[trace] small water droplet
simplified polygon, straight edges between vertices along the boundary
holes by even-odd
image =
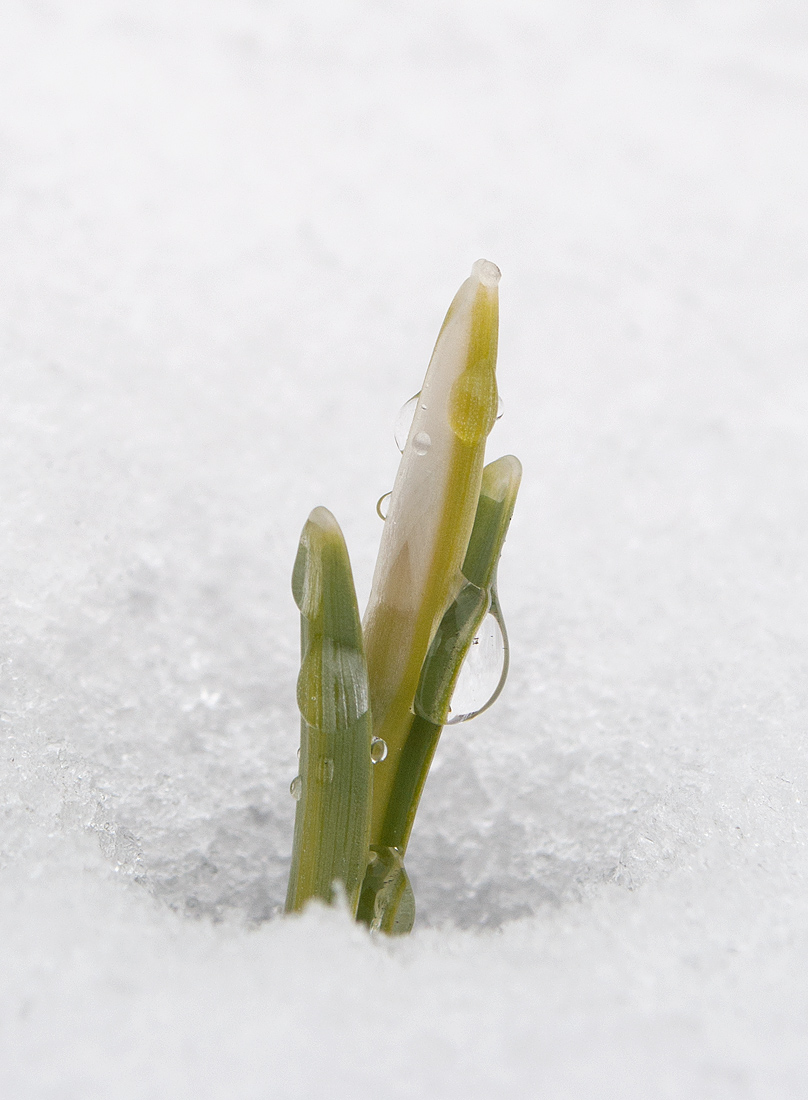
[[[303,787],[303,782],[301,776],[297,775],[292,781],[290,785],[290,793],[295,801],[299,801],[302,795]]]
[[[389,506],[389,502],[392,495],[392,490],[381,496],[377,502],[376,507],[377,513],[382,520],[386,520],[387,514],[387,510]]]
[[[413,448],[416,454],[423,456],[427,453],[431,445],[431,439],[428,433],[422,431],[417,434],[413,441]]]
[[[498,396],[497,412],[496,416],[496,420],[498,420],[502,417],[504,410],[504,404],[501,396]]]
[[[388,752],[388,748],[384,739],[377,737],[373,737],[370,746],[370,753],[372,762],[376,764],[385,760]]]
[[[333,759],[327,758],[323,758],[319,764],[319,775],[322,782],[329,783],[333,780],[334,774],[334,763]]]
[[[494,601],[474,638],[461,667],[451,702],[447,724],[456,724],[473,718],[492,704],[502,690],[508,670],[508,643],[498,604]]]
[[[420,391],[403,405],[396,418],[394,429],[394,438],[399,451],[403,453],[413,420],[418,406],[418,402],[420,395]]]
[[[300,760],[301,752],[300,746],[297,750],[297,759]]]

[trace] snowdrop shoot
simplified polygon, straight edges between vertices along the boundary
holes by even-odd
[[[403,408],[395,429],[402,457],[393,490],[378,508],[385,523],[368,606],[360,627],[349,561],[337,522],[325,508],[314,509],[304,529],[293,576],[293,590],[301,615],[302,663],[297,698],[302,717],[300,782],[287,910],[298,910],[311,898],[346,897],[353,913],[372,928],[393,933],[410,931],[416,908],[403,861],[417,807],[442,727],[474,716],[496,699],[507,675],[507,638],[496,592],[496,569],[521,478],[521,464],[511,455],[483,467],[486,439],[501,410],[496,383],[499,268],[480,259],[454,298],[438,336],[422,388]],[[329,782],[323,780],[324,760],[329,762]]]

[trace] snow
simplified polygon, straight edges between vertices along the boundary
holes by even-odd
[[[808,15],[797,0],[688,2],[273,0],[6,0],[0,14],[0,718],[2,725],[0,1094],[25,1100],[348,1097],[793,1098],[808,1089],[807,740],[808,377],[806,373]],[[299,530],[313,505],[326,504],[342,523],[364,601],[381,532],[373,504],[392,484],[398,457],[391,431],[399,406],[419,387],[446,305],[479,256],[502,268],[500,382],[505,408],[488,453],[517,453],[526,470],[499,577],[511,642],[511,681],[491,712],[445,732],[407,856],[420,916],[407,941],[374,941],[337,911],[280,919],[291,834],[296,744],[297,617],[288,584]]]

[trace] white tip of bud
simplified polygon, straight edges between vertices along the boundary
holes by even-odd
[[[496,287],[499,283],[501,276],[500,269],[493,263],[484,259],[479,259],[472,265],[472,275],[477,277],[480,283],[487,287],[492,288]]]

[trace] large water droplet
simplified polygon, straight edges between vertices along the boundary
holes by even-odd
[[[399,451],[403,453],[412,423],[418,406],[418,402],[420,395],[420,391],[403,405],[398,414],[395,422],[394,431],[394,438]]]
[[[489,707],[499,695],[507,677],[508,663],[508,641],[499,606],[494,597],[491,606],[474,638],[461,667],[451,702],[447,724],[455,724],[471,719]]]
[[[416,454],[422,456],[427,453],[431,445],[431,439],[428,433],[422,431],[422,432],[417,433],[413,441],[413,448]]]
[[[374,765],[385,760],[388,752],[388,748],[384,739],[377,737],[373,737],[370,746],[370,750],[371,760]]]
[[[387,519],[387,512],[392,494],[392,489],[378,499],[376,506],[376,512],[383,521]]]
[[[303,782],[301,776],[297,775],[292,781],[290,785],[290,793],[295,801],[299,801],[302,795],[303,787]]]

